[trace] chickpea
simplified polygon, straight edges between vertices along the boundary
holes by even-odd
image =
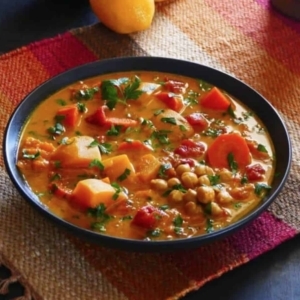
[[[198,178],[197,175],[192,172],[184,172],[181,177],[181,180],[183,184],[186,188],[192,188],[196,186],[198,182]]]
[[[189,164],[181,164],[177,166],[176,171],[177,175],[179,176],[183,174],[185,172],[189,172],[191,169]]]
[[[220,180],[223,182],[227,182],[232,180],[233,179],[233,175],[232,172],[226,169],[222,169],[219,173],[218,175],[220,176]]]
[[[187,213],[192,214],[198,214],[202,212],[202,210],[200,206],[196,206],[198,205],[194,202],[192,201],[185,203],[185,209]]]
[[[172,178],[171,178],[167,181],[168,187],[172,188],[173,187],[176,185],[181,184],[181,182],[178,178],[174,177]]]
[[[177,190],[173,190],[169,195],[169,199],[174,202],[181,202],[183,199],[183,193],[181,191]]]
[[[198,187],[196,191],[197,193],[197,198],[198,202],[205,204],[211,202],[215,199],[215,192],[213,188],[208,186],[200,186],[202,187]]]
[[[156,190],[160,191],[165,190],[168,188],[168,184],[167,184],[166,180],[160,179],[154,179],[152,180],[151,181],[151,187]]]
[[[215,202],[211,202],[211,214],[214,216],[218,216],[224,213],[223,212],[223,211],[221,207]]]
[[[184,194],[183,199],[186,202],[196,202],[197,198],[197,193],[196,191],[192,189],[188,189],[186,193]]]
[[[211,184],[209,179],[207,175],[203,175],[198,178],[198,183],[199,185],[203,185],[210,186]]]
[[[246,186],[241,186],[243,187],[236,187],[230,190],[229,192],[232,197],[239,200],[245,200],[249,197],[251,193],[250,192]]]
[[[196,165],[194,171],[197,176],[206,175],[214,175],[215,173],[213,169],[205,165],[203,165],[199,164],[201,165]]]
[[[217,194],[216,199],[217,201],[222,204],[227,204],[232,202],[233,200],[232,196],[230,195],[228,191],[224,190],[222,190]]]

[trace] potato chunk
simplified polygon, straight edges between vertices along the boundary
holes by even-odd
[[[78,182],[78,183],[73,191],[71,196],[72,202],[78,205],[83,208],[94,208],[103,203],[107,208],[116,201],[120,201],[127,200],[127,196],[123,191],[119,192],[113,187],[107,183],[102,180],[96,179],[86,179]]]
[[[51,156],[51,160],[60,161],[62,167],[72,167],[77,168],[84,167],[88,167],[92,160],[101,160],[101,155],[98,147],[89,147],[89,145],[95,140],[91,137],[87,136],[79,136],[69,139],[66,144],[61,144],[55,151]]]
[[[123,154],[116,156],[103,160],[102,163],[104,166],[104,172],[107,177],[112,181],[116,181],[127,170],[127,175],[124,177],[129,177],[134,174],[135,174],[135,170],[127,155],[126,154]]]
[[[193,127],[189,124],[187,120],[178,113],[176,111],[169,109],[165,109],[162,113],[153,116],[151,120],[157,130],[170,131],[172,131],[168,135],[169,140],[172,142],[191,137],[194,133]]]

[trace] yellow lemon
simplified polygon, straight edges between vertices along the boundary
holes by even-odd
[[[150,27],[155,11],[155,0],[90,0],[90,4],[93,11],[99,20],[106,26],[112,30],[119,33],[126,34],[130,33],[144,30]]]

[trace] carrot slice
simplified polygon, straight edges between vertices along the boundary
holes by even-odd
[[[230,100],[216,87],[213,87],[211,90],[200,99],[200,102],[203,107],[211,109],[216,110],[226,111],[229,107],[231,104]]]
[[[229,164],[228,159],[229,154],[232,154],[234,160],[239,168],[247,165],[251,163],[251,155],[247,143],[243,137],[236,133],[228,133],[230,134],[225,134],[218,136],[210,146],[207,151],[207,156],[208,162],[212,167],[221,168],[230,168]]]
[[[79,111],[78,110],[77,105],[68,105],[61,108],[57,111],[56,116],[62,116],[63,118],[62,123],[66,126],[74,127],[77,123],[79,115]]]

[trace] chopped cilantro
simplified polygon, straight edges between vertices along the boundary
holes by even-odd
[[[220,180],[220,176],[218,175],[207,175],[210,182],[212,186],[219,184]]]
[[[86,112],[87,109],[85,103],[79,102],[77,104],[78,111],[82,113]]]
[[[231,105],[230,105],[227,110],[227,114],[233,118],[236,119],[236,116],[234,111]]]
[[[211,90],[212,86],[212,85],[203,80],[199,80],[199,86],[202,91],[207,91]]]
[[[173,117],[164,117],[166,118],[161,118],[161,121],[164,123],[172,124],[173,125],[177,125],[176,119]]]
[[[217,129],[209,127],[209,128],[206,129],[203,133],[204,136],[216,137],[220,135],[221,133],[222,135],[222,131],[221,129]]]
[[[92,141],[88,147],[90,148],[94,147],[98,147],[102,155],[103,154],[107,154],[111,153],[112,149],[112,145],[108,143],[100,143],[96,140]]]
[[[183,220],[180,214],[178,214],[173,220],[173,225],[176,227],[181,227],[183,223]]]
[[[122,181],[126,180],[129,175],[130,175],[131,171],[130,169],[126,168],[122,174],[118,177],[117,178],[118,181]]]
[[[117,197],[118,199],[120,193],[122,192],[122,188],[121,187],[118,183],[114,182],[110,184],[112,185],[111,186],[115,189],[115,192],[112,197],[114,199],[112,200],[117,200]]]
[[[187,130],[187,128],[183,125],[179,125],[179,129],[183,132],[186,132]]]
[[[33,160],[39,157],[40,155],[40,151],[36,151],[34,154],[30,154],[26,152],[28,151],[25,149],[23,149],[22,154],[22,156],[23,158]]]
[[[236,173],[238,169],[238,165],[234,158],[234,157],[233,153],[229,153],[227,159],[230,170],[235,174]]]
[[[63,125],[59,123],[56,123],[55,125],[47,129],[47,131],[51,134],[61,135],[64,131],[65,133],[65,129]]]
[[[257,149],[257,150],[261,152],[268,153],[268,152],[265,146],[261,144],[258,144]]]
[[[111,110],[114,108],[118,101],[118,92],[117,88],[112,80],[103,80],[101,84],[101,91],[102,99],[106,101],[106,103],[107,107]]]
[[[157,139],[160,144],[166,145],[170,143],[168,136],[168,134],[172,132],[173,131],[165,130],[157,130],[159,131],[154,131],[151,136],[151,138],[153,138]]]
[[[64,106],[68,103],[63,99],[56,99],[56,103],[62,106]]]
[[[166,178],[167,177],[166,172],[168,170],[173,167],[172,166],[170,163],[165,163],[167,164],[162,164],[159,169],[158,173],[158,177],[162,178]]]
[[[93,98],[95,93],[96,93],[100,90],[99,89],[98,87],[93,87],[91,88],[87,88],[81,89],[75,92],[73,96],[74,99],[79,101],[84,100],[89,100]]]
[[[90,163],[89,166],[90,168],[95,167],[96,167],[101,171],[105,170],[104,169],[104,166],[101,162],[101,161],[97,159],[93,159]]]
[[[261,193],[268,192],[271,188],[272,187],[264,183],[257,183],[256,182],[254,191],[256,195],[260,196],[263,194]]]
[[[165,204],[166,205],[162,205],[158,207],[159,209],[164,211],[168,209],[169,209],[169,205]]]
[[[122,126],[120,125],[112,125],[111,127],[106,133],[107,136],[117,136],[119,135],[122,128]]]
[[[239,202],[237,202],[233,204],[235,210],[236,209],[237,210],[241,208],[242,206],[243,205]]]
[[[159,109],[154,112],[154,116],[157,116],[164,112],[164,110],[163,109]]]
[[[147,232],[147,236],[154,237],[159,237],[161,233],[161,230],[158,228],[151,230]]]
[[[205,229],[207,233],[210,233],[214,231],[213,222],[213,220],[209,218],[207,218],[206,223],[206,229]]]
[[[138,99],[138,97],[144,92],[138,89],[140,85],[141,80],[140,79],[138,76],[134,76],[134,79],[131,84],[129,84],[125,87],[124,91],[124,95],[125,101],[129,99],[134,99],[134,100]]]
[[[241,179],[241,184],[249,183],[248,182],[248,178],[246,174],[245,173]]]

